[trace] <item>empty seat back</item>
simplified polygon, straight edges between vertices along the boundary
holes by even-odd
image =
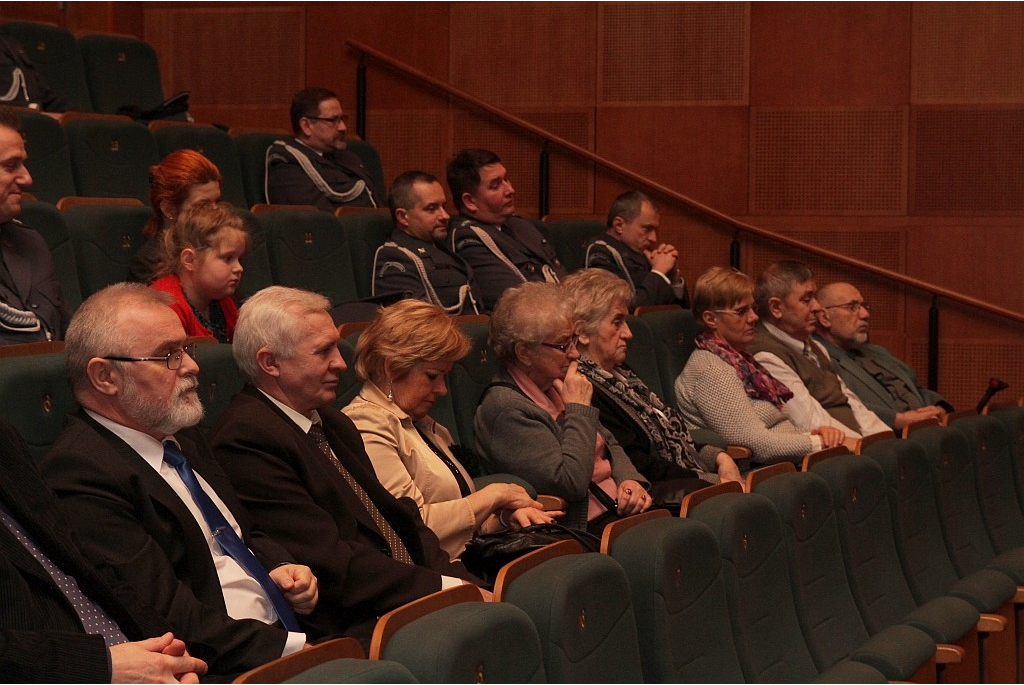
[[[323,294],[335,305],[359,300],[353,272],[350,247],[340,224],[333,214],[311,210],[288,209],[260,213],[256,217],[265,230],[274,284],[305,289]]]
[[[851,592],[843,561],[831,492],[823,479],[815,474],[794,472],[769,478],[758,485],[755,491],[771,500],[781,518],[793,584],[795,604],[806,641],[819,670],[825,670],[847,657],[869,664],[894,680],[908,680],[931,659],[936,645],[928,635],[910,626],[894,625],[870,636]]]
[[[336,214],[351,247],[352,267],[358,293],[360,298],[369,298],[373,295],[372,288],[374,258],[378,247],[388,240],[393,229],[390,213],[386,209],[342,208],[337,209]]]
[[[516,577],[507,585],[500,574],[495,588],[496,598],[522,608],[536,626],[541,642],[548,682],[582,683],[587,682],[641,682],[642,676],[636,627],[627,578],[621,566],[608,555],[582,553],[581,546],[572,544],[579,553],[569,553],[547,558],[547,550],[540,550],[510,562],[502,569],[502,573],[513,573]],[[528,568],[520,574],[515,567],[526,564]],[[539,563],[531,563],[539,554],[546,558]]]
[[[62,209],[74,245],[82,297],[86,298],[108,285],[125,280],[129,263],[139,247],[146,239],[142,231],[152,212],[140,203],[122,204],[73,205]]]
[[[63,215],[55,205],[45,202],[24,200],[22,210],[21,221],[39,232],[46,241],[52,257],[55,274],[60,283],[63,296],[72,314],[83,301],[77,267],[75,251],[71,236]]]
[[[243,133],[231,134],[235,143],[241,170],[244,189],[249,207],[267,202],[265,183],[265,162],[267,148],[276,140],[289,138],[291,134],[280,132],[249,132]]]
[[[375,201],[378,207],[387,207],[387,202],[386,192],[388,187],[386,183],[383,166],[379,152],[375,146],[364,140],[352,138],[346,141],[346,148],[360,158],[377,191]]]
[[[1009,432],[998,419],[985,415],[975,415],[961,418],[951,423],[950,428],[966,435],[976,469],[977,478],[976,482],[978,499],[989,536],[997,553],[1006,552],[1024,546],[1024,514],[1021,510],[1013,469],[1013,445]]]
[[[722,574],[722,564],[716,539],[706,525],[697,520],[669,517],[655,519],[630,528],[615,539],[609,552],[622,566],[628,578],[637,625],[644,682],[742,682],[744,678],[734,642]]]
[[[669,406],[677,406],[674,388],[675,381],[684,368],[691,353],[695,348],[694,340],[698,331],[696,322],[691,311],[676,306],[668,309],[652,311],[640,314],[638,318],[650,330],[654,346],[654,352],[664,394],[660,395]]]
[[[647,385],[649,389],[665,401],[668,406],[672,406],[666,398],[658,365],[656,353],[657,343],[652,333],[643,320],[633,316],[628,316],[627,323],[633,336],[627,345],[626,363]]]
[[[556,253],[567,270],[571,272],[585,267],[586,244],[591,237],[602,234],[607,230],[605,225],[602,221],[595,219],[578,218],[580,219],[563,219],[549,220],[545,225]]]
[[[155,141],[149,129],[125,117],[79,118],[73,114],[67,116],[63,123],[68,142],[76,189],[79,195],[95,197],[134,198],[145,204],[149,202],[149,168],[160,161]]]
[[[155,108],[164,101],[164,97],[157,54],[151,45],[132,36],[108,34],[88,34],[79,36],[78,41],[94,111],[102,113],[117,113],[119,109],[126,106],[135,107],[143,111]]]
[[[805,642],[796,612],[779,516],[769,500],[757,494],[725,493],[705,501],[689,513],[687,517],[704,522],[716,536],[722,556],[725,583],[738,654],[747,682],[808,682],[816,678],[819,672]]]
[[[475,445],[474,426],[474,417],[483,392],[501,366],[487,343],[489,327],[487,322],[462,323],[461,328],[471,339],[473,346],[471,352],[464,358],[455,362],[448,378],[449,396],[453,414],[452,423],[447,423],[447,417],[432,411],[432,415],[449,429],[458,443],[465,448],[471,448]]]
[[[67,414],[77,410],[78,406],[72,395],[67,378],[65,355],[61,352],[10,358],[0,358],[0,406],[5,407],[4,417],[15,427],[25,440],[36,462],[41,460],[60,434]]]

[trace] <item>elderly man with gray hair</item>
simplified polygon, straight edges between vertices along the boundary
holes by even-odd
[[[442,550],[435,534],[423,523],[416,505],[410,498],[396,498],[378,481],[359,432],[351,420],[332,405],[341,375],[347,368],[338,348],[339,334],[328,312],[329,301],[319,294],[274,285],[251,296],[240,309],[232,350],[239,368],[248,382],[211,429],[210,439],[217,456],[252,517],[298,559],[310,564],[320,581],[321,601],[309,620],[328,634],[343,633],[368,642],[378,617],[392,609],[436,591],[464,583],[483,583]]]
[[[891,429],[849,389],[839,376],[827,351],[812,338],[821,308],[815,296],[817,288],[811,271],[801,262],[783,260],[769,265],[758,278],[755,285],[755,302],[760,318],[749,350],[760,364],[793,392],[794,397],[785,403],[784,412],[798,429],[806,431],[826,425],[840,429],[850,437],[857,438]]]

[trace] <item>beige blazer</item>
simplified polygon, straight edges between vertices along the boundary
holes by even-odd
[[[438,537],[442,547],[454,561],[460,555],[476,530],[475,516],[469,504],[463,499],[454,475],[419,434],[411,418],[370,381],[365,381],[359,394],[342,410],[355,424],[361,434],[378,479],[396,497],[408,497],[416,503],[424,522]],[[447,447],[454,442],[447,430],[428,416],[418,422],[419,426],[457,465],[466,481],[473,487],[472,479]]]

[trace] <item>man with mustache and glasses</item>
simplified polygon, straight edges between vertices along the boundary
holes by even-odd
[[[88,560],[132,586],[139,597],[149,601],[193,652],[204,654],[213,674],[234,674],[302,648],[307,639],[294,614],[310,614],[318,599],[317,581],[308,567],[294,564],[284,549],[250,525],[233,489],[195,426],[204,414],[196,389],[198,369],[168,295],[137,284],[120,283],[88,297],[73,317],[65,338],[70,387],[82,409],[68,418],[64,431],[39,467],[46,482],[62,501]]]
[[[289,113],[295,138],[275,141],[266,151],[265,192],[270,203],[315,205],[319,210],[334,212],[340,205],[377,207],[383,205],[382,190],[377,189],[368,171],[358,156],[347,148],[346,137],[348,115],[344,113],[337,95],[323,88],[307,88],[295,94]]]
[[[821,307],[816,298],[817,285],[808,266],[796,261],[784,260],[769,265],[757,279],[754,296],[760,318],[749,350],[771,375],[787,386],[795,396],[784,404],[783,411],[799,430],[811,430],[820,426],[832,426],[841,430],[849,437],[856,438],[890,430],[888,426],[855,395],[840,378],[827,351],[812,338]]]
[[[884,347],[868,342],[869,332],[870,308],[857,288],[849,283],[837,282],[818,288],[817,299],[822,309],[817,314],[815,338],[827,351],[832,358],[842,379],[872,411],[895,430],[900,431],[909,424],[931,418],[940,418],[954,409],[939,393],[918,385],[915,372]]]

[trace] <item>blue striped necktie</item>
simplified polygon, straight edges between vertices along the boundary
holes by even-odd
[[[200,485],[191,467],[177,445],[169,440],[164,442],[164,461],[176,470],[202,513],[216,540],[224,552],[240,564],[250,576],[258,582],[272,603],[283,626],[291,632],[302,632],[290,605],[265,569],[234,531],[224,515]]]

